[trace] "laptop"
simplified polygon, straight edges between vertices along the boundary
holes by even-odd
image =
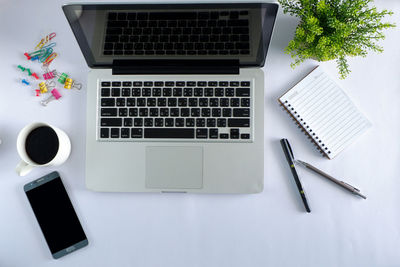
[[[264,168],[264,74],[261,68],[264,64],[275,21],[278,5],[273,3],[190,3],[184,4],[68,4],[63,6],[64,12],[91,71],[88,76],[87,96],[86,167],[86,185],[89,190],[109,192],[180,192],[203,193],[257,193],[263,191]]]

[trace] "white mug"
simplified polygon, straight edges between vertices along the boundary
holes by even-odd
[[[68,158],[70,154],[71,148],[71,143],[66,133],[58,128],[45,123],[35,122],[24,127],[20,132],[17,139],[17,149],[18,153],[22,160],[20,162],[16,167],[16,171],[19,176],[24,176],[30,172],[34,167],[49,166],[55,166],[60,165],[65,162]],[[57,136],[58,140],[58,150],[56,154],[52,160],[44,164],[39,164],[33,161],[27,154],[25,146],[26,140],[29,134],[35,129],[42,126],[46,126],[54,130]]]

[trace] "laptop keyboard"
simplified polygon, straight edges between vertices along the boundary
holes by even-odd
[[[191,12],[108,12],[108,16],[105,40],[103,52],[104,55],[240,55],[250,55],[249,32],[249,12],[244,10],[240,11]]]
[[[251,137],[251,87],[251,81],[101,81],[99,85],[99,123],[98,127],[100,140],[114,140],[119,139],[136,141],[140,140],[169,139],[183,139],[239,141],[248,141]]]

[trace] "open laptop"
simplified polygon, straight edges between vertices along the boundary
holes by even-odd
[[[276,16],[278,5],[273,3],[242,3],[192,4],[64,4],[63,9],[88,65],[92,69],[89,73],[87,91],[86,176],[86,185],[90,190],[114,192],[182,192],[205,193],[255,193],[263,191],[264,163],[264,72],[260,69],[264,64]]]

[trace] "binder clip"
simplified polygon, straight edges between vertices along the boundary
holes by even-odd
[[[69,89],[74,88],[78,90],[81,90],[82,86],[80,83],[76,83],[75,81],[70,78],[66,78],[64,86],[65,89]]]
[[[47,67],[45,70],[45,74],[44,72],[43,77],[45,80],[49,80],[52,79],[56,77],[56,70],[50,71],[49,70]]]
[[[54,100],[59,100],[61,98],[61,94],[59,93],[57,89],[54,88],[51,92],[52,95],[47,98],[48,99],[43,100],[40,102],[43,106],[47,106],[48,103]]]
[[[60,73],[62,74],[56,73],[56,77],[58,77],[58,81],[60,84],[64,84],[66,80],[68,77],[69,76],[65,73]]]
[[[55,83],[53,81],[47,82],[48,81],[44,82],[40,82],[39,84],[39,87],[40,93],[47,93],[49,89],[50,89],[55,87]]]

